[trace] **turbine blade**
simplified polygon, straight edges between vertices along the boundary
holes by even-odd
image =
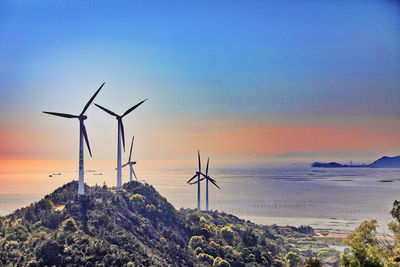
[[[148,99],[146,99],[142,101],[137,104],[126,111],[121,117],[124,117],[125,116],[135,109],[147,100]]]
[[[216,182],[216,181],[209,176],[204,174],[205,173],[200,173],[203,177],[211,181]]]
[[[129,164],[129,161],[128,163],[121,165],[121,168],[123,168]]]
[[[206,178],[208,177],[208,176],[201,172],[199,172],[200,174],[201,175]]]
[[[189,183],[190,185],[197,184],[197,183],[202,181],[206,178],[203,178],[198,181],[193,182]]]
[[[57,116],[68,118],[78,118],[80,117],[75,115],[63,113],[52,112],[49,112],[43,111],[43,113],[44,113]]]
[[[82,129],[86,144],[87,145],[90,156],[92,157],[92,155],[90,147],[88,138],[85,126],[83,122],[82,123]]]
[[[132,139],[130,151],[130,154],[128,162],[132,161],[131,160],[132,150],[134,140],[134,136],[133,135]]]
[[[210,177],[208,176],[206,177],[204,178],[206,178],[210,181],[212,181],[212,182],[216,183],[216,181]]]
[[[119,122],[121,130],[122,139],[124,152],[125,152],[125,142],[124,127],[122,121],[122,119],[121,119],[117,122]]]
[[[117,117],[119,116],[115,113],[106,108],[99,105],[95,103],[95,105],[104,111],[113,116]]]
[[[199,149],[198,152],[198,160],[199,168],[199,172],[201,172],[201,163]]]
[[[100,87],[90,99],[86,105],[85,106],[83,110],[80,115],[81,116],[83,115],[90,105],[101,89],[104,85],[106,83],[103,83]]]
[[[136,180],[138,181],[138,179],[134,171],[133,167],[131,167],[131,170]]]
[[[206,173],[206,175],[208,175],[209,161],[209,157],[207,160]]]
[[[209,179],[209,181],[215,185],[219,190],[221,188],[216,184],[214,180]]]
[[[192,178],[187,181],[187,183],[189,183],[195,178],[199,175],[196,173]]]

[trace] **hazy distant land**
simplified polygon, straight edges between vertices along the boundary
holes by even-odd
[[[312,167],[334,168],[400,168],[400,156],[391,157],[385,156],[384,156],[370,164],[342,164],[335,162],[324,163],[320,162],[316,162],[312,163]]]

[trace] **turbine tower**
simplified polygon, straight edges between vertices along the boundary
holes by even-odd
[[[79,119],[80,127],[79,150],[79,177],[78,192],[78,196],[84,195],[84,156],[83,139],[84,137],[90,156],[92,157],[91,151],[88,138],[86,129],[84,124],[84,120],[86,120],[88,116],[84,115],[84,114],[105,83],[103,83],[100,87],[90,99],[85,106],[83,110],[80,114],[81,115],[75,115],[63,113],[49,112],[43,111],[43,113],[66,118],[75,118]]]
[[[133,135],[132,139],[130,151],[129,159],[127,163],[121,166],[121,168],[123,168],[128,165],[129,165],[130,169],[130,181],[134,180],[132,179],[132,175],[134,176],[137,181],[138,181],[138,179],[134,171],[133,166],[134,165],[136,164],[136,161],[131,161],[132,149],[133,147],[134,137]]]
[[[219,189],[221,188],[217,185],[215,180],[208,176],[209,163],[209,159],[208,157],[206,169],[206,174],[200,173],[204,177],[198,181],[197,181],[190,183],[191,185],[194,184],[198,183],[199,185],[202,180],[206,179],[206,211],[209,211],[209,198],[208,187],[208,183],[209,181],[213,184]]]
[[[101,105],[95,104],[95,105],[107,113],[113,116],[117,119],[118,123],[118,140],[117,145],[118,143],[117,154],[117,190],[121,190],[122,186],[121,167],[121,137],[122,139],[123,147],[125,152],[125,143],[124,128],[122,120],[124,116],[125,116],[135,109],[147,100],[148,99],[145,99],[129,109],[122,115],[120,116],[104,107],[100,106]]]
[[[197,208],[200,212],[201,205],[200,204],[200,181],[201,169],[201,165],[200,154],[198,150],[198,161],[199,169],[192,178],[187,181],[187,183],[190,183],[193,179],[197,177],[198,189],[198,203]]]

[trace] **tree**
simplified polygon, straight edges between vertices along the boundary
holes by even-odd
[[[392,217],[396,219],[399,224],[400,222],[400,201],[396,200],[395,200],[393,204],[393,207],[390,213],[391,213]]]
[[[350,246],[351,252],[342,256],[341,264],[344,266],[360,266],[377,267],[384,266],[383,259],[381,255],[385,254],[383,247],[379,245],[376,235],[376,225],[377,223],[376,219],[371,221],[364,221],[353,233],[349,234],[345,240],[344,239],[344,244]]]
[[[189,241],[189,245],[192,249],[196,249],[197,247],[201,247],[204,242],[204,237],[202,236],[192,236]]]
[[[297,253],[293,252],[288,252],[285,257],[285,261],[286,261],[289,267],[293,267],[298,266],[301,264],[301,259],[299,255]]]
[[[60,264],[59,263],[60,255],[59,255],[63,250],[63,246],[58,244],[56,241],[52,240],[48,240],[48,241],[44,243],[40,249],[38,251],[36,256],[43,264],[44,265],[51,266]]]
[[[230,226],[225,226],[221,228],[221,233],[225,240],[230,244],[234,243],[233,242],[234,237],[234,233]]]
[[[247,246],[255,246],[257,243],[257,238],[255,234],[253,233],[252,229],[247,228],[243,233],[242,238],[243,243]]]

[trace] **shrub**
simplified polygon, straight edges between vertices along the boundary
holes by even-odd
[[[146,207],[146,211],[149,212],[156,212],[157,211],[156,207],[152,204],[147,204]]]
[[[216,248],[220,248],[220,245],[217,243],[213,241],[209,241],[211,242],[209,244],[214,247]]]
[[[53,204],[50,199],[46,199],[46,198],[41,200],[36,204],[36,208],[40,210],[49,210],[53,208]]]
[[[206,224],[206,220],[204,216],[201,216],[199,220],[199,223],[202,224]]]
[[[145,201],[145,197],[142,195],[137,193],[135,194],[130,197],[130,200],[135,202],[144,203]]]
[[[214,260],[214,257],[205,253],[199,253],[201,254],[197,255],[197,258],[198,260],[206,262],[210,264],[213,264]]]
[[[192,236],[189,241],[189,245],[192,249],[196,249],[197,247],[201,247],[204,242],[204,237],[202,236]]]
[[[207,239],[211,236],[209,230],[206,228],[201,228],[200,231],[201,235],[205,237]]]
[[[273,260],[272,265],[272,266],[277,267],[281,267],[285,266],[285,262],[277,258]]]
[[[221,228],[221,233],[224,239],[230,244],[232,244],[234,237],[234,233],[230,226],[225,226]]]
[[[65,231],[69,231],[74,232],[77,230],[76,224],[73,218],[69,218],[63,222],[63,228]]]
[[[26,241],[28,236],[28,232],[27,228],[23,225],[18,224],[18,225],[11,227],[7,230],[6,237],[7,240],[23,241],[22,242]]]
[[[300,256],[296,253],[292,252],[286,253],[285,260],[290,267],[299,266],[301,264],[301,260]]]
[[[199,221],[199,217],[198,215],[194,213],[189,213],[191,214],[186,215],[186,220],[191,223],[197,223]]]
[[[247,246],[255,246],[257,243],[257,238],[256,236],[251,229],[246,229],[243,234],[242,237],[242,242]]]
[[[230,267],[231,265],[225,260],[220,257],[217,257],[214,259],[213,266],[222,267]]]
[[[203,251],[201,247],[197,247],[195,250],[195,255],[199,255],[197,254],[203,253]]]
[[[327,251],[322,251],[318,253],[317,252],[317,257],[321,258],[324,257],[329,257],[330,255],[331,254]]]
[[[322,265],[321,261],[317,258],[314,259],[310,257],[306,262],[305,261],[304,267],[321,267]]]
[[[37,252],[37,256],[39,260],[43,263],[43,265],[51,266],[59,264],[60,254],[63,250],[63,246],[59,245],[56,241],[52,240],[50,240],[43,244],[43,245]]]

